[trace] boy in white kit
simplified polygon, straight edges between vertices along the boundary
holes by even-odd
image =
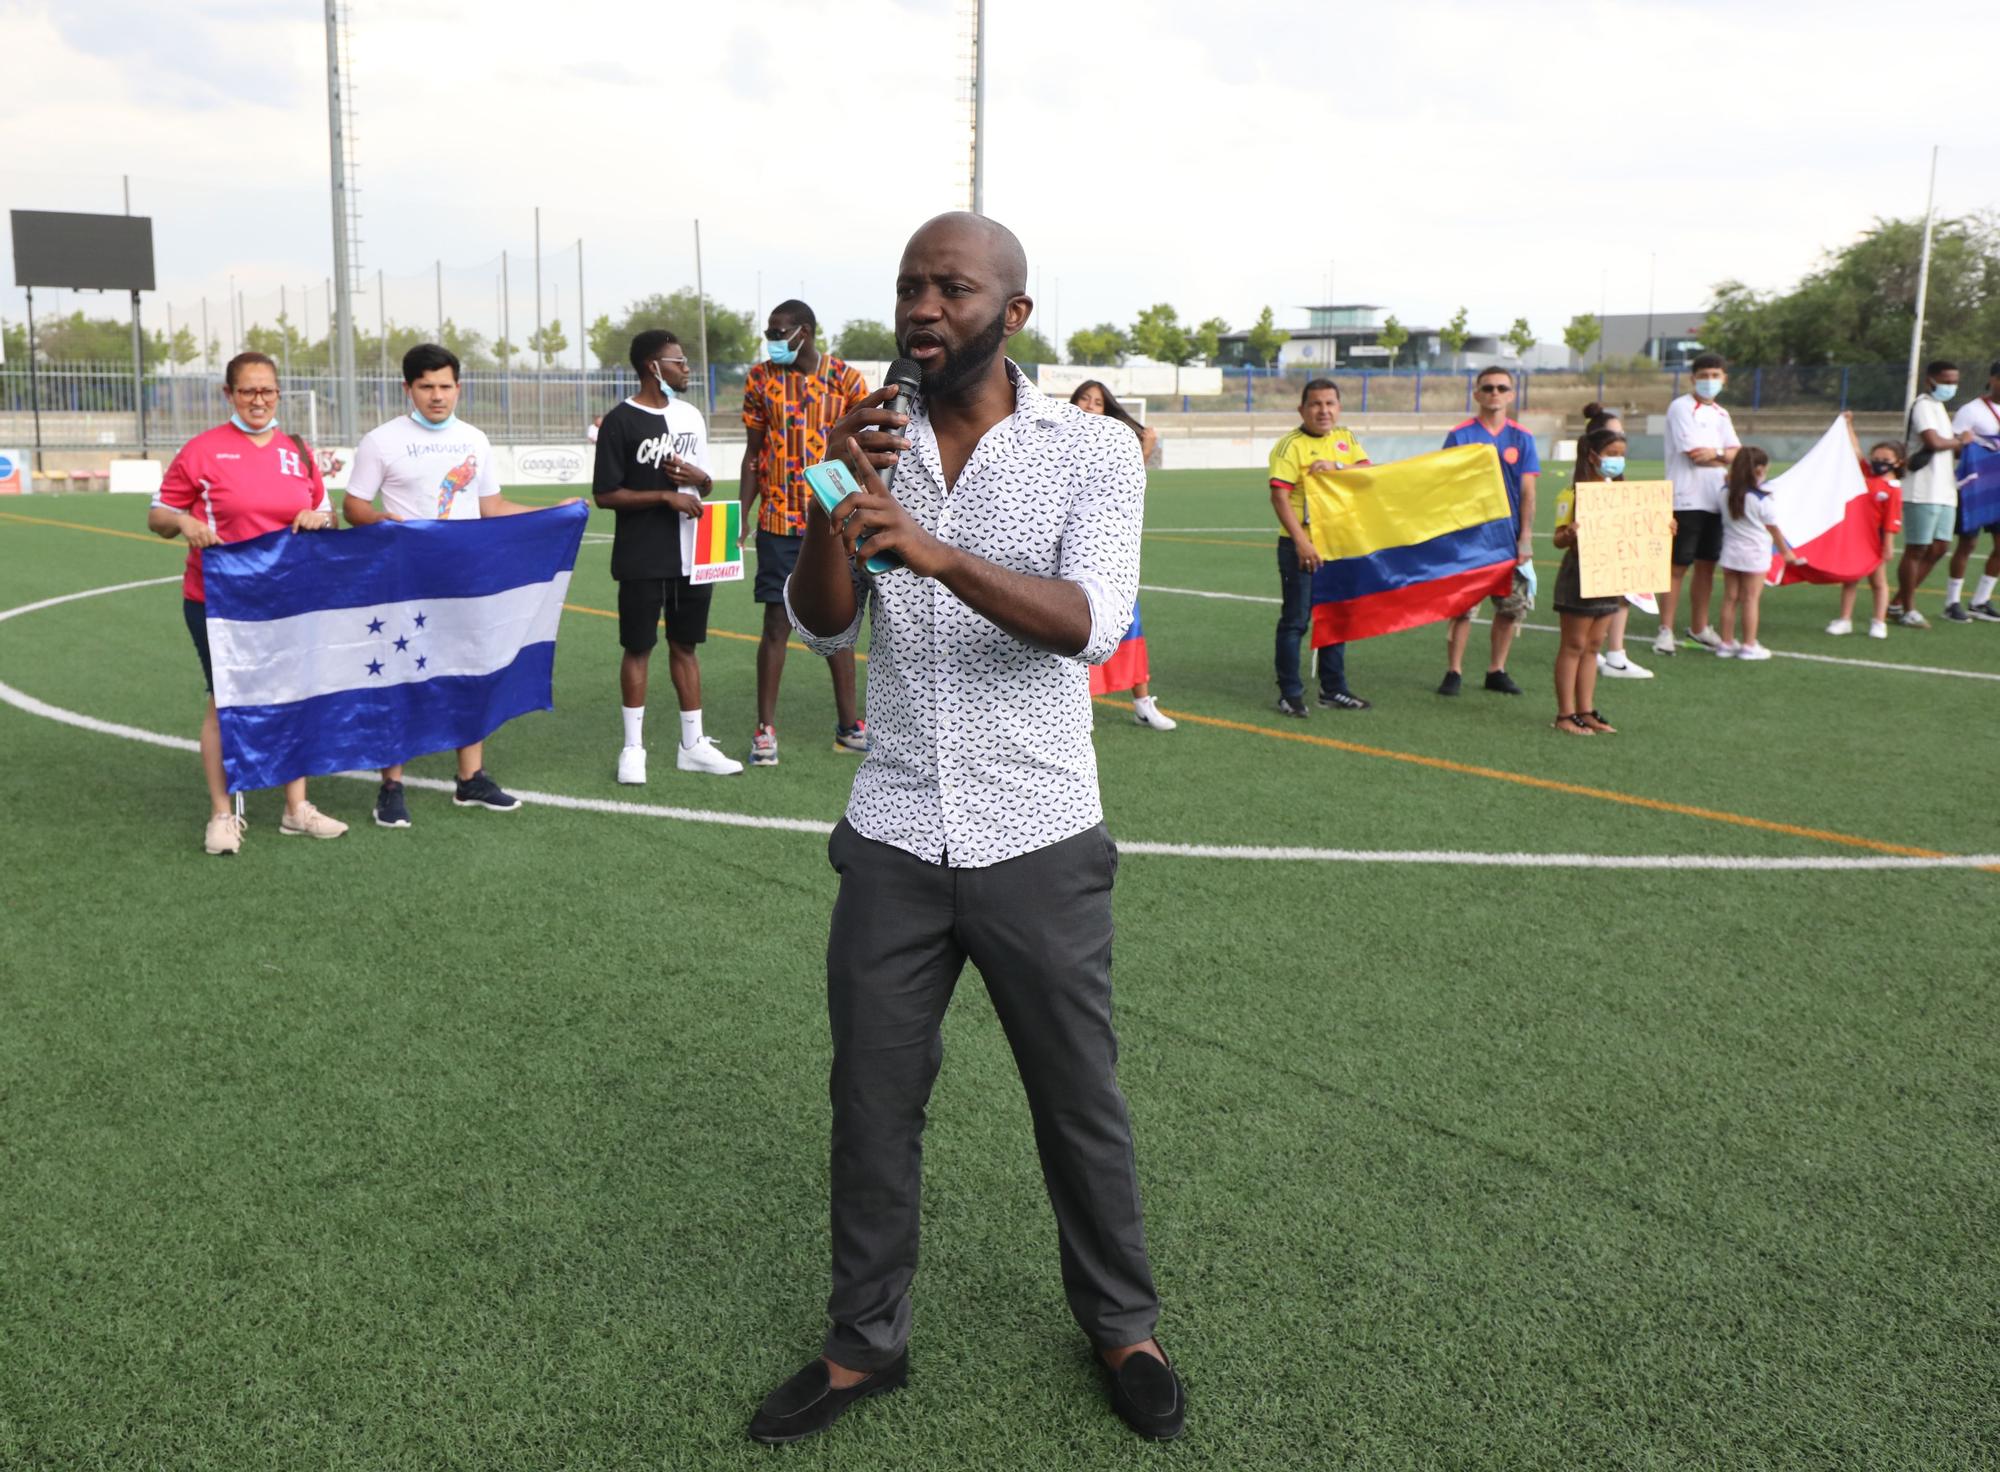
[[[420,520],[467,520],[524,513],[536,508],[505,501],[494,476],[492,448],[484,433],[456,418],[460,364],[454,353],[436,344],[420,344],[404,354],[403,371],[411,412],[370,431],[357,450],[342,510],[351,525]],[[521,806],[519,800],[501,789],[482,769],[483,741],[458,749],[454,804],[509,812]],[[384,769],[374,811],[375,823],[388,828],[409,828],[400,763]]]

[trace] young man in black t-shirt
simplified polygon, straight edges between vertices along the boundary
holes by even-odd
[[[656,328],[636,335],[629,356],[641,383],[639,392],[604,415],[597,436],[593,490],[596,505],[617,513],[610,569],[618,585],[624,742],[617,766],[617,781],[638,786],[647,780],[643,733],[649,660],[664,616],[669,647],[669,668],[681,708],[677,769],[723,775],[741,773],[744,764],[726,756],[703,732],[697,645],[705,641],[712,587],[693,584],[681,562],[681,522],[701,515],[701,498],[710,488],[705,425],[699,413],[679,395],[688,387],[689,364],[674,334]]]

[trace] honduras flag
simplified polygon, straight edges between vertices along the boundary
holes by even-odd
[[[517,714],[552,707],[553,656],[559,619],[589,510],[580,504],[486,520],[383,523],[332,533],[277,532],[203,552],[208,631],[226,777],[230,791],[271,787],[301,776],[388,765],[481,740]]]

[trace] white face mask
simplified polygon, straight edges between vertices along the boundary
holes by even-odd
[[[1722,377],[1703,376],[1694,379],[1693,388],[1697,397],[1705,401],[1711,401],[1717,397],[1723,384]]]

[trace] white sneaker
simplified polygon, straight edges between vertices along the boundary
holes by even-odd
[[[1598,670],[1603,676],[1611,678],[1644,680],[1654,678],[1653,672],[1638,665],[1620,650],[1615,657],[1603,654],[1597,656]]]
[[[1741,656],[1744,646],[1736,642],[1722,642],[1718,639],[1712,649],[1717,658],[1736,658]]]
[[[1712,626],[1699,631],[1690,630],[1686,637],[1692,642],[1703,646],[1712,651],[1718,651],[1725,645]]]
[[[204,838],[204,851],[211,856],[231,856],[240,852],[244,829],[243,820],[230,812],[211,816],[206,826]]]
[[[323,815],[314,805],[308,802],[300,805],[296,812],[286,812],[281,820],[280,830],[283,835],[306,836],[318,839],[331,839],[344,835],[348,830],[348,824]]]
[[[616,779],[618,783],[628,785],[644,785],[646,781],[646,749],[642,746],[624,746],[619,754]]]
[[[1928,622],[1921,613],[1913,609],[1903,611],[1895,620],[1900,626],[1912,628],[1929,628]]]
[[[744,769],[743,763],[726,755],[711,738],[704,736],[692,747],[683,745],[678,747],[676,759],[678,769],[682,771],[701,772],[718,775],[732,775],[741,773]]]
[[[1134,699],[1134,719],[1136,723],[1154,730],[1169,731],[1176,729],[1178,722],[1159,711],[1155,698]]]
[[[1772,651],[1757,643],[1750,643],[1739,647],[1736,652],[1735,657],[1743,661],[1762,661],[1772,659]]]
[[[1836,618],[1827,625],[1825,631],[1828,635],[1837,636],[1844,636],[1853,633],[1853,621],[1848,618]]]
[[[1868,637],[1875,639],[1887,639],[1888,635],[1887,624],[1882,620],[1870,620],[1868,627]]]
[[[1654,652],[1666,656],[1674,656],[1677,652],[1677,646],[1676,641],[1670,629],[1662,627],[1652,645]]]

